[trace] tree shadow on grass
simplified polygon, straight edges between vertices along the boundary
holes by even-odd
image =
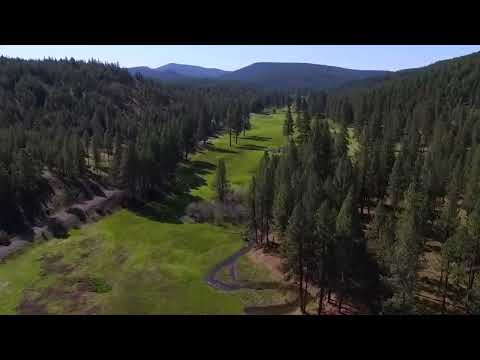
[[[243,136],[245,137],[241,137],[239,138],[245,140],[262,141],[268,141],[273,139],[271,137],[257,136]]]
[[[230,153],[234,154],[238,152],[232,150],[221,148],[208,144],[204,146],[204,149],[210,151],[222,153]]]
[[[296,291],[297,287],[297,286],[292,284],[288,284],[272,281],[251,281],[247,280],[245,281],[239,280],[241,281],[237,281],[240,285],[241,283],[242,288],[253,290],[279,290],[292,291]]]
[[[267,147],[258,145],[251,144],[248,144],[244,145],[237,145],[236,147],[241,149],[248,150],[264,151],[268,148]]]
[[[214,171],[217,167],[210,163],[202,161],[186,161],[179,165],[179,166],[173,179],[161,197],[157,201],[130,207],[132,211],[139,215],[155,221],[179,224],[182,223],[181,217],[185,215],[185,209],[190,203],[201,200],[200,197],[191,195],[191,191],[207,184],[204,176]]]
[[[289,313],[295,311],[299,306],[299,298],[295,298],[294,300],[281,304],[274,305],[258,306],[246,306],[244,309],[245,314],[250,315],[280,315]]]

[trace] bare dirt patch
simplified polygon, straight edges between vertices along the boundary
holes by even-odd
[[[126,248],[120,247],[115,250],[114,257],[115,264],[122,265],[127,261],[128,257],[128,252]]]
[[[266,251],[258,247],[250,250],[246,255],[249,260],[255,263],[265,267],[269,270],[273,278],[291,289],[294,284],[292,281],[286,281],[284,273],[282,270],[282,264],[281,259],[277,251],[273,250]],[[329,301],[325,295],[323,307],[322,315],[348,315],[364,313],[365,309],[360,310],[359,306],[354,306],[345,302],[342,303],[341,309],[338,309],[338,303],[335,294],[332,293]],[[298,298],[288,303],[280,305],[273,305],[270,310],[274,313],[281,312],[284,314],[298,315],[302,314],[299,308]],[[311,314],[316,314],[318,306],[318,301],[317,296],[319,289],[311,284],[308,284],[307,292],[308,290],[307,312]],[[251,308],[249,313],[259,313],[256,308]]]
[[[63,257],[63,254],[54,254],[56,255],[45,256],[42,258],[42,262],[41,267],[42,271],[41,276],[45,276],[49,274],[60,274],[65,275],[71,273],[74,269],[74,265],[67,264],[62,261]]]
[[[419,277],[417,297],[419,310],[424,313],[429,314],[437,314],[442,313],[443,292],[444,282],[440,283],[441,275],[441,243],[434,240],[428,240],[425,245],[424,261],[423,266],[419,273]],[[464,314],[466,310],[463,304],[462,297],[464,290],[460,284],[456,284],[451,276],[446,294],[446,306],[445,313],[450,314]]]
[[[272,253],[268,253],[264,252],[262,248],[254,248],[249,251],[246,255],[249,260],[255,263],[266,267],[271,273],[273,278],[278,281],[284,281],[284,275],[281,269],[281,260],[278,255]]]
[[[17,308],[18,313],[22,315],[44,315],[48,314],[47,308],[46,304],[41,302],[38,296],[31,292],[25,292],[22,300]]]
[[[61,308],[61,314],[95,314],[99,312],[100,308],[96,305],[92,306],[91,301],[92,295],[96,293],[104,293],[111,290],[111,286],[104,280],[99,278],[86,277],[84,278],[68,278],[64,279],[58,284],[35,291],[25,291],[22,300],[17,308],[18,314],[31,315],[36,315],[49,314],[49,304],[60,304]]]
[[[81,252],[80,256],[83,260],[89,257],[96,252],[100,244],[99,240],[93,237],[89,237],[84,239],[79,243],[79,246],[82,250],[82,254]]]

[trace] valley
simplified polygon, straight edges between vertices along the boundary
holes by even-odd
[[[201,151],[179,166],[177,187],[163,203],[151,203],[137,211],[123,209],[98,221],[75,230],[65,239],[54,239],[34,244],[8,259],[0,267],[0,314],[88,314],[242,314],[245,307],[262,304],[283,303],[290,295],[274,288],[283,288],[279,282],[272,290],[242,290],[225,293],[207,285],[205,277],[209,269],[242,247],[244,243],[239,226],[180,223],[186,205],[192,200],[213,198],[212,182],[213,170],[220,156],[225,159],[229,176],[235,189],[244,189],[255,171],[264,151],[282,145],[281,127],[284,112],[272,115],[252,115],[252,128],[229,150],[227,133],[211,140]],[[238,270],[252,281],[273,281],[267,269],[244,258]]]
[[[480,114],[480,52],[465,54],[465,48],[449,59],[432,55],[430,64],[415,62],[417,67],[386,67],[360,61],[366,47],[329,47],[324,56],[339,52],[352,54],[350,63],[332,61],[349,67],[342,67],[302,62],[273,62],[283,57],[250,56],[236,48],[186,46],[176,60],[161,47],[152,46],[140,60],[128,63],[75,59],[0,57],[0,314],[106,315],[110,314],[181,315],[345,315],[480,314]],[[380,46],[368,48],[372,53],[413,55],[418,50]],[[298,50],[320,54],[326,47],[288,47],[296,57]],[[215,52],[219,58],[236,54],[232,62],[207,60]],[[191,60],[209,67],[175,63]],[[158,58],[148,57],[149,50],[163,55]],[[328,58],[305,56],[309,62]],[[144,65],[168,63],[156,69]],[[286,54],[286,47],[275,49]]]

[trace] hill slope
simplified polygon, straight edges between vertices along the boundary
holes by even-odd
[[[206,68],[198,66],[171,63],[154,69],[145,66],[128,68],[131,75],[140,74],[145,77],[159,80],[167,82],[186,82],[194,80],[216,79],[227,74],[229,72],[214,68]]]
[[[134,195],[140,194],[148,182],[157,189],[168,181],[168,172],[173,173],[177,163],[183,157],[182,152],[191,152],[198,138],[196,134],[207,138],[224,124],[220,122],[231,103],[243,103],[245,109],[256,100],[256,93],[242,89],[188,89],[164,85],[150,80],[138,79],[116,65],[69,60],[25,60],[0,57],[0,229],[13,234],[29,229],[39,221],[47,220],[50,212],[82,200],[82,180],[95,179],[107,187],[125,188],[129,182]],[[45,176],[46,171],[66,187],[65,196],[54,196],[59,184],[51,185]],[[142,172],[126,168],[128,153],[137,160],[129,164],[143,168]],[[149,166],[139,165],[149,161]],[[213,117],[220,120],[214,124]],[[153,151],[142,151],[147,148]]]
[[[160,67],[154,70],[161,72],[172,71],[180,75],[186,76],[194,78],[217,78],[224,75],[228,74],[230,72],[215,68],[207,68],[199,66],[181,64],[171,63]]]
[[[375,78],[381,78],[392,73],[385,71],[358,70],[346,69],[338,67],[305,63],[266,63],[256,63],[232,72],[225,71],[213,68],[205,68],[197,66],[177,64],[168,64],[155,69],[147,67],[136,67],[127,69],[132,74],[138,73],[145,77],[160,80],[165,82],[202,84],[212,86],[226,84],[230,86],[241,85],[267,89],[314,89],[318,90],[336,88],[353,81]]]
[[[234,80],[254,84],[260,87],[269,88],[303,88],[322,89],[335,88],[352,81],[376,77],[383,77],[391,72],[385,71],[355,70],[323,65],[319,65],[306,63],[256,63],[222,76],[220,79],[225,80]]]

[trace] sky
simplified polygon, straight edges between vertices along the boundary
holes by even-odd
[[[397,70],[425,66],[437,61],[464,55],[480,50],[480,45],[94,45],[14,45],[4,46],[0,45],[0,55],[30,59],[42,59],[46,57],[59,58],[71,58],[88,60],[93,58],[104,62],[119,63],[121,67],[148,66],[154,68],[173,62],[177,63],[219,68],[225,70],[236,70],[255,62],[304,62],[364,70]]]

